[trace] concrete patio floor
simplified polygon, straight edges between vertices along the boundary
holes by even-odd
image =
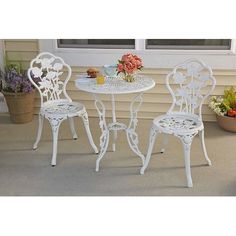
[[[213,122],[205,122],[205,128],[206,142],[208,153],[213,165],[211,167],[207,166],[200,146],[199,137],[195,138],[192,145],[191,158],[193,188],[186,188],[186,181],[182,145],[177,138],[170,136],[166,152],[162,154],[159,153],[162,136],[158,138],[155,146],[153,155],[148,168],[142,177],[139,173],[141,161],[129,148],[124,131],[118,133],[117,152],[108,152],[100,164],[100,172],[96,173],[95,168],[96,155],[92,153],[81,120],[76,118],[76,126],[79,140],[72,140],[68,124],[65,120],[60,129],[57,162],[57,166],[53,168],[50,165],[52,144],[51,139],[51,130],[47,121],[45,121],[42,139],[37,150],[33,152],[32,145],[35,139],[38,119],[36,115],[32,123],[18,125],[10,123],[8,115],[0,114],[0,196],[7,196],[186,196],[225,196],[236,195],[236,150],[235,146],[236,134],[223,131]],[[137,131],[140,135],[140,150],[146,154],[149,131],[151,120],[139,120]],[[98,145],[100,132],[97,118],[90,118],[90,126],[96,145]],[[126,124],[128,120],[122,119]],[[111,144],[108,149],[111,150]]]

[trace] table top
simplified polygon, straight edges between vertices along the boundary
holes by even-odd
[[[100,85],[96,84],[96,79],[88,78],[86,78],[86,75],[79,75],[75,82],[76,87],[80,90],[92,93],[99,94],[124,94],[142,92],[146,91],[154,87],[155,83],[153,79],[139,75],[137,75],[134,82],[127,82],[124,80],[120,78],[116,77],[110,78],[112,77],[106,77],[105,82],[104,84]]]

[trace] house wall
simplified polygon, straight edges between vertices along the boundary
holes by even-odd
[[[168,91],[165,87],[165,77],[170,71],[170,69],[164,69],[146,68],[140,73],[151,77],[155,80],[156,84],[155,88],[146,92],[144,95],[144,101],[139,113],[139,118],[152,118],[167,111],[171,104],[171,98]],[[21,63],[23,69],[27,69],[31,59],[35,57],[39,52],[39,44],[38,40],[30,39],[26,40],[20,39],[22,40],[4,40],[4,46],[5,54],[9,60]],[[74,84],[77,75],[86,72],[87,67],[76,67],[72,66],[72,77],[67,86],[67,90],[72,99],[76,101],[81,101],[85,105],[90,116],[98,116],[94,106],[94,102],[93,98],[90,94],[83,92],[77,90]],[[236,84],[236,70],[230,70],[216,69],[212,71],[217,81],[217,85],[213,93],[215,95],[222,95],[224,89]],[[122,117],[129,117],[129,106],[132,95],[118,95],[116,100],[119,102],[116,104],[117,110],[117,116]],[[215,114],[209,109],[206,102],[203,106],[203,119],[206,121],[215,121]],[[111,113],[110,98],[104,95],[103,98],[107,107],[107,116],[110,117]],[[37,96],[35,103],[35,113],[38,113],[39,105],[39,97]]]

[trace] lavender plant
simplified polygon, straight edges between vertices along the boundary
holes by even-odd
[[[5,70],[7,71],[3,74],[2,79],[2,90],[6,92],[21,93],[28,93],[32,92],[34,88],[32,84],[27,77],[26,73],[21,73],[16,70],[17,69],[13,67]]]

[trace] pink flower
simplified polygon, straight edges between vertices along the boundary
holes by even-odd
[[[134,55],[129,53],[124,55],[123,55],[117,66],[117,70],[119,74],[119,72],[124,72],[126,74],[130,74],[134,73],[137,69],[141,69],[142,67],[142,62],[141,58],[140,58],[136,55]]]
[[[124,68],[123,64],[119,63],[117,67],[117,71],[120,72],[121,72],[125,69]]]
[[[126,54],[124,55],[123,55],[121,60],[125,62],[129,62],[131,57],[131,54]]]
[[[134,55],[134,58],[136,61],[137,68],[140,69],[142,66],[142,62],[141,58],[137,57],[139,56]]]
[[[132,57],[130,61],[133,65],[136,65],[136,61],[134,57]]]
[[[124,64],[124,70],[129,74],[133,73],[137,68],[136,69],[136,65],[131,63],[132,62],[128,62]]]
[[[140,60],[136,60],[136,64],[138,70],[139,69],[142,67],[142,61]]]

